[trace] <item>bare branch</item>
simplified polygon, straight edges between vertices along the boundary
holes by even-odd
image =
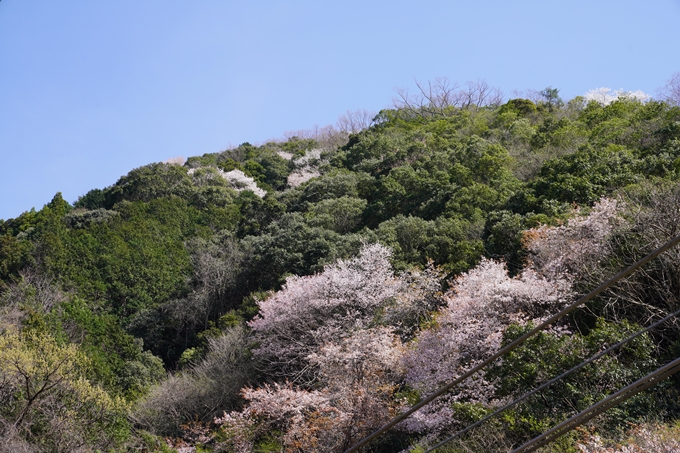
[[[359,132],[368,128],[372,125],[373,119],[376,115],[376,112],[363,109],[359,109],[354,111],[348,111],[339,117],[336,123],[336,126],[339,131],[346,134],[355,133]]]
[[[439,77],[425,83],[414,81],[419,93],[411,96],[407,89],[399,88],[395,90],[399,98],[393,100],[394,107],[404,110],[415,116],[434,116],[450,114],[452,108],[461,108],[495,106],[504,103],[504,95],[500,89],[490,86],[483,78],[473,82],[466,82],[466,89],[458,89],[458,84],[452,83],[445,77]]]
[[[675,72],[663,87],[657,93],[661,99],[666,102],[673,105],[680,106],[680,72]]]

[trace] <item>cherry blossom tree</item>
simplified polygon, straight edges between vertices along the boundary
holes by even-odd
[[[534,271],[530,269],[511,279],[503,263],[485,259],[475,268],[459,277],[446,297],[448,303],[436,319],[436,327],[424,330],[417,336],[414,349],[403,358],[406,369],[406,384],[423,394],[427,394],[450,382],[495,352],[500,348],[503,332],[512,323],[538,322],[556,311],[568,300],[570,284],[565,280],[547,280]],[[406,420],[405,427],[413,432],[436,431],[455,422],[455,416],[450,404],[457,401],[489,404],[495,391],[493,383],[489,382],[481,374],[466,381],[452,393],[441,398]]]
[[[216,419],[215,423],[221,426],[227,440],[226,445],[236,451],[252,451],[255,442],[273,431],[282,433],[276,440],[288,451],[313,452],[341,452],[394,416],[395,408],[393,394],[397,387],[396,383],[403,373],[401,362],[404,349],[396,335],[388,327],[378,327],[359,331],[354,335],[336,343],[327,344],[308,358],[320,368],[320,381],[323,385],[320,390],[308,390],[296,388],[291,383],[266,385],[257,389],[245,388],[242,393],[248,404],[241,412],[235,411]]]
[[[423,322],[430,321],[433,315],[447,303],[442,290],[442,283],[444,279],[444,272],[431,262],[423,269],[414,268],[399,275],[401,290],[396,296],[395,300],[381,310],[380,319],[382,323],[389,326],[405,341],[412,339]]]
[[[352,332],[369,327],[379,309],[394,299],[402,288],[400,280],[394,275],[389,260],[391,251],[378,243],[364,247],[358,257],[348,260],[341,260],[327,267],[322,273],[305,277],[289,276],[282,290],[259,302],[259,315],[248,325],[253,329],[261,345],[255,352],[270,365],[270,369],[299,383],[314,381],[314,370],[307,358],[326,344],[348,337]]]
[[[594,101],[606,106],[617,100],[627,99],[645,103],[650,100],[651,96],[639,90],[635,91],[615,90],[615,91],[607,87],[602,87],[590,90],[583,95],[586,102]]]
[[[433,266],[396,275],[389,264],[390,250],[378,244],[365,245],[358,257],[329,265],[321,273],[306,277],[290,277],[280,291],[259,302],[260,314],[249,324],[260,344],[255,353],[267,364],[274,383],[258,388],[246,388],[242,393],[247,403],[242,411],[229,413],[215,421],[222,426],[227,444],[235,451],[250,451],[271,432],[281,433],[276,440],[286,451],[341,451],[388,420],[405,403],[396,399],[396,389],[403,384],[420,395],[425,395],[450,382],[498,350],[505,331],[512,324],[538,323],[556,312],[571,299],[573,278],[583,272],[588,255],[600,256],[607,238],[619,220],[616,200],[603,199],[592,208],[587,216],[576,216],[563,226],[537,228],[526,233],[525,244],[533,255],[530,265],[514,278],[510,277],[504,263],[485,259],[475,268],[457,278],[444,295],[441,290],[441,273]],[[440,398],[405,421],[401,428],[430,436],[457,424],[454,402],[496,405],[496,385],[482,373],[468,380],[451,393]],[[557,327],[550,334],[561,335],[565,328]]]
[[[322,149],[312,149],[306,151],[305,155],[294,159],[291,154],[291,158],[294,168],[288,177],[287,184],[291,187],[296,187],[313,178],[320,176],[319,167],[321,160]]]
[[[588,267],[598,260],[605,252],[605,239],[622,220],[619,213],[620,206],[617,200],[604,198],[595,204],[587,216],[575,216],[564,225],[556,227],[542,226],[529,230],[525,232],[524,239],[525,246],[530,253],[531,267],[542,275],[549,279],[562,278],[578,278],[587,272]]]
[[[396,276],[389,261],[391,251],[378,243],[363,246],[358,257],[327,266],[320,274],[306,277],[290,277],[280,291],[259,302],[260,314],[249,324],[260,344],[255,352],[269,367],[270,376],[279,381],[257,388],[245,388],[242,394],[247,403],[243,410],[231,412],[216,420],[224,433],[227,447],[237,451],[250,451],[270,433],[281,432],[276,441],[288,451],[323,452],[342,451],[384,423],[395,414],[398,404],[394,396],[405,373],[403,358],[406,350],[400,338],[411,338],[418,322],[443,303],[440,285],[441,274],[432,266]]]
[[[185,157],[181,156],[176,156],[178,157],[173,157],[166,160],[164,163],[170,164],[172,165],[183,166],[187,159]]]
[[[225,180],[232,189],[238,192],[245,190],[251,191],[261,199],[266,195],[266,191],[258,187],[254,179],[248,176],[240,170],[236,169],[226,172],[218,168],[210,167],[202,167],[200,168],[190,168],[187,173],[192,177],[193,183],[202,186],[210,183],[212,179],[221,178]]]

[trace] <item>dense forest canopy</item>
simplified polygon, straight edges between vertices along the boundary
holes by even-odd
[[[172,447],[212,451],[343,451],[411,404],[457,376],[680,231],[680,79],[676,76],[656,100],[642,93],[599,89],[567,101],[553,87],[510,101],[481,81],[460,89],[443,78],[422,86],[416,95],[401,91],[394,107],[373,115],[363,111],[347,114],[335,125],[254,146],[247,142],[226,151],[147,165],[131,171],[109,187],[89,191],[71,205],[59,193],[45,206],[0,223],[0,434],[5,440],[0,452],[172,451]],[[650,323],[680,308],[680,250],[669,251],[640,273],[625,279],[473,380],[424,409],[364,451],[421,451],[442,438]],[[675,357],[680,353],[680,332],[674,320],[510,410],[486,427],[486,437],[473,432],[440,451],[479,451],[516,446]],[[677,378],[639,395],[552,447],[564,451],[606,451],[606,439],[630,439],[643,449],[677,435],[670,423],[680,418]],[[657,429],[642,422],[667,423]]]

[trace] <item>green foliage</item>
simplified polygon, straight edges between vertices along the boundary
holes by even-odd
[[[291,153],[297,157],[301,157],[305,155],[306,151],[319,147],[317,141],[313,139],[306,139],[295,136],[289,138],[286,142],[277,144],[279,145],[283,151]]]
[[[549,86],[538,93],[544,98],[544,104],[547,108],[550,113],[556,108],[563,106],[563,102],[559,95],[559,89],[555,88]]]
[[[236,195],[233,190],[226,187],[212,185],[210,186],[197,188],[193,193],[189,202],[200,209],[223,208],[226,214],[236,218],[238,215],[238,209],[233,203]]]
[[[33,251],[33,244],[27,240],[21,240],[14,236],[7,234],[0,236],[0,292],[6,284],[16,279],[20,270],[30,264],[32,260],[30,255]]]
[[[48,335],[32,332],[21,333],[6,331],[0,334],[0,382],[4,382],[0,404],[0,415],[2,436],[5,442],[16,442],[20,439],[34,447],[58,453],[74,451],[82,446],[93,449],[108,449],[121,445],[129,433],[126,415],[127,407],[123,400],[109,395],[99,387],[94,385],[84,377],[89,364],[87,359],[74,344],[61,345]]]
[[[259,197],[250,191],[241,191],[236,201],[240,214],[239,222],[236,228],[238,235],[242,237],[249,235],[259,235],[271,223],[282,215],[286,207],[271,196]]]
[[[394,264],[397,269],[406,269],[415,263],[423,267],[431,260],[437,265],[441,265],[450,272],[455,273],[468,269],[478,262],[482,255],[483,248],[480,236],[481,227],[462,220],[441,218],[431,221],[411,216],[407,217],[400,215],[381,223],[376,231],[378,239],[394,251]]]
[[[539,127],[536,132],[532,137],[531,144],[533,148],[541,148],[547,145],[552,145],[554,146],[559,144],[559,132],[571,123],[566,118],[562,118],[558,120],[552,117],[547,117]]]
[[[87,228],[94,224],[105,223],[119,214],[115,211],[108,210],[101,208],[89,211],[77,209],[70,212],[64,218],[65,223],[71,228],[76,229],[80,229]]]
[[[306,210],[309,203],[317,203],[323,200],[343,197],[343,196],[355,198],[360,197],[366,198],[372,190],[372,184],[373,180],[368,174],[360,172],[352,172],[345,170],[336,170],[313,179],[301,186],[290,192],[293,197],[288,201],[289,209],[295,211]]]
[[[146,202],[156,199],[173,195],[185,197],[191,192],[192,187],[191,180],[185,167],[169,164],[155,163],[135,169],[120,179],[116,184],[105,190],[105,207],[110,208],[115,204],[123,200],[132,201],[142,201]]]
[[[680,108],[654,101],[643,103],[621,98],[607,106],[577,98],[564,104],[557,89],[547,87],[539,103],[515,98],[498,107],[448,106],[435,115],[408,109],[382,110],[371,127],[351,136],[337,149],[325,141],[296,137],[257,146],[246,143],[222,152],[190,157],[184,166],[156,163],[134,169],[110,187],[89,191],[70,206],[59,193],[40,210],[32,210],[0,223],[0,292],[2,323],[52,338],[60,348],[74,347],[86,363],[78,375],[106,394],[137,401],[165,374],[159,356],[171,370],[180,362],[185,373],[197,373],[195,367],[209,357],[213,341],[257,315],[257,299],[280,286],[290,274],[309,275],[338,258],[353,256],[363,244],[379,241],[393,248],[393,264],[398,271],[435,264],[452,277],[471,268],[484,256],[506,261],[511,272],[520,271],[525,259],[522,239],[527,228],[562,222],[575,204],[586,208],[601,197],[627,191],[633,227],[614,236],[591,278],[598,281],[647,252],[678,224],[676,192],[652,188],[646,181],[677,181],[680,176]],[[675,304],[678,292],[677,269],[672,258],[651,266],[644,277],[630,277],[624,287],[632,304],[616,306],[613,291],[592,302],[589,316],[579,312],[573,320],[583,332],[567,336],[541,336],[505,362],[498,371],[504,397],[534,385],[597,349],[597,341],[612,342],[631,326],[598,321],[599,317],[640,323]],[[510,444],[644,372],[662,351],[672,351],[680,342],[676,333],[671,332],[626,351],[506,415],[510,435],[497,426],[499,440]],[[607,426],[663,411],[678,410],[643,394],[606,420]],[[325,151],[314,167],[321,174],[293,189],[286,185],[296,160],[321,147]],[[186,406],[198,407],[218,391],[195,376],[182,382]],[[240,169],[268,192],[262,199],[251,191],[236,192],[221,174]],[[457,406],[458,416],[471,420],[481,415],[479,406]],[[237,407],[236,389],[223,407]],[[52,283],[42,288],[32,274]],[[506,342],[523,329],[508,330]],[[582,281],[579,288],[586,289],[595,282]],[[659,392],[674,396],[673,390],[663,387]],[[401,433],[393,445],[405,443]]]
[[[344,196],[343,197],[332,199],[326,199],[310,206],[306,216],[310,225],[334,231],[341,234],[345,234],[355,230],[360,223],[367,204],[366,200]]]
[[[367,194],[368,202],[366,217],[368,226],[373,227],[397,214],[414,215],[430,220],[444,214],[483,218],[483,210],[503,203],[518,183],[510,171],[511,159],[504,147],[474,136],[458,143],[429,134],[414,133],[363,138],[369,133],[364,133],[345,153],[344,166],[361,157],[361,168],[377,178],[374,192]],[[380,158],[376,154],[366,155],[367,146],[373,153],[380,152]]]
[[[136,433],[136,445],[139,450],[151,453],[177,453],[177,450],[170,448],[167,444],[165,439],[142,430],[138,430]]]
[[[528,116],[534,114],[537,110],[536,106],[531,100],[518,98],[516,99],[512,99],[498,109],[498,114],[501,115],[505,113],[511,112],[516,114],[519,116]]]
[[[93,189],[89,191],[89,192],[82,196],[78,197],[78,200],[74,204],[74,208],[80,208],[88,210],[96,210],[104,207],[106,203],[106,196],[103,190],[99,189]]]
[[[80,344],[80,348],[90,361],[89,379],[100,384],[112,392],[118,392],[131,399],[139,397],[152,385],[164,377],[165,373],[161,360],[150,353],[142,350],[141,342],[124,331],[119,325],[115,316],[107,314],[97,314],[81,299],[72,299],[61,304],[60,309],[52,315],[60,325],[62,334],[72,342]]]
[[[236,148],[214,154],[206,154],[200,157],[192,157],[187,160],[186,166],[197,170],[203,168],[217,167],[226,173],[235,169],[243,171],[246,175],[252,177],[262,185],[275,190],[281,190],[285,188],[288,176],[292,169],[290,163],[276,152],[280,150],[294,149],[293,141],[290,145],[283,144],[274,147],[269,144],[258,147],[245,143],[240,145]]]
[[[284,215],[277,221],[268,226],[261,235],[245,237],[244,241],[251,254],[251,259],[249,265],[249,274],[256,285],[252,289],[266,289],[276,287],[282,283],[287,275],[306,275],[321,269],[324,260],[338,256],[337,246],[344,241],[338,233],[318,227],[310,226],[300,213],[289,213]]]
[[[291,169],[288,161],[287,161],[274,152],[264,152],[254,161],[258,164],[260,169],[257,173],[251,172],[251,174],[260,176],[263,182],[276,190],[280,190],[284,188],[287,182],[287,178],[290,173]],[[246,169],[249,169],[248,165],[246,163]]]
[[[522,246],[523,232],[530,227],[537,226],[536,224],[528,225],[533,216],[525,216],[505,210],[491,212],[486,220],[484,232],[485,242],[484,240],[486,255],[496,259],[501,259],[508,264],[508,269],[512,275],[522,268],[524,264],[524,251]]]
[[[536,192],[542,194],[541,198],[589,205],[614,190],[637,182],[643,176],[635,170],[635,159],[633,153],[629,150],[612,144],[606,148],[583,147],[575,153],[561,158],[549,161],[544,165],[533,185]]]
[[[653,356],[654,347],[651,337],[642,335],[633,340],[610,355],[559,381],[505,414],[504,419],[514,433],[521,438],[537,435],[548,427],[580,411],[656,369],[658,365]],[[538,334],[504,357],[502,363],[494,365],[487,377],[499,379],[498,397],[517,397],[578,364],[608,346],[615,344],[640,329],[626,322],[608,323],[600,319],[592,330],[586,335],[575,333],[560,336],[547,333]],[[664,412],[667,403],[656,398],[654,394],[642,393],[607,414],[599,423],[607,429],[637,421],[649,414]],[[521,327],[516,325],[507,329],[504,335],[505,345],[534,327],[530,325]]]

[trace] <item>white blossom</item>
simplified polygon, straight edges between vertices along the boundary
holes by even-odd
[[[584,97],[587,102],[594,101],[606,106],[619,99],[628,99],[644,103],[650,100],[651,96],[639,90],[635,91],[626,91],[622,89],[614,91],[610,88],[606,87],[602,87],[590,90],[584,94]]]
[[[299,186],[304,183],[316,177],[320,176],[320,172],[315,170],[303,169],[295,170],[288,175],[287,182],[288,186],[292,188]]]
[[[198,168],[192,168],[188,170],[188,174],[193,177],[193,182],[198,185],[204,185],[212,179],[218,177],[225,179],[230,185],[232,189],[238,191],[249,190],[261,198],[266,195],[266,191],[258,187],[254,179],[246,175],[241,170],[235,169],[227,172],[215,167],[200,167]]]
[[[186,158],[182,156],[178,156],[176,157],[170,158],[165,161],[164,162],[164,163],[172,165],[182,166],[186,162]]]
[[[289,187],[296,187],[311,179],[320,175],[318,168],[321,157],[322,149],[313,149],[307,151],[305,155],[292,160],[294,167],[294,169],[288,177],[287,183]]]
[[[293,154],[292,153],[280,150],[276,153],[282,158],[289,161],[293,158]]]
[[[460,276],[446,296],[448,303],[436,319],[437,324],[433,329],[424,330],[418,335],[414,349],[404,357],[408,385],[426,395],[447,384],[500,349],[503,332],[511,323],[539,322],[562,307],[567,300],[569,292],[569,284],[564,280],[551,281],[544,279],[532,270],[527,270],[517,277],[509,278],[505,264],[485,259],[475,268]],[[437,430],[454,422],[451,406],[452,401],[465,401],[489,404],[496,388],[481,373],[461,383],[455,392],[440,398],[405,421],[406,429],[419,432]]]
[[[604,251],[604,239],[609,235],[620,220],[617,209],[618,203],[615,199],[603,198],[594,205],[588,216],[577,216],[564,225],[556,227],[542,226],[527,231],[524,236],[525,246],[532,253],[531,260],[531,267],[548,278],[577,278],[586,271],[588,264],[593,260],[598,260]]]
[[[303,369],[308,362],[307,357],[329,342],[347,337],[351,331],[369,327],[378,309],[394,298],[401,288],[400,282],[394,275],[389,262],[390,250],[378,244],[364,246],[358,258],[338,262],[326,267],[322,273],[305,277],[289,277],[281,291],[258,303],[260,309],[257,317],[249,323],[260,341],[260,346],[255,352],[277,367],[295,373]]]
[[[253,193],[261,198],[266,195],[266,191],[258,187],[254,179],[246,175],[241,170],[235,169],[228,172],[221,172],[222,176],[231,184],[233,189],[237,191],[248,190],[252,191]]]

